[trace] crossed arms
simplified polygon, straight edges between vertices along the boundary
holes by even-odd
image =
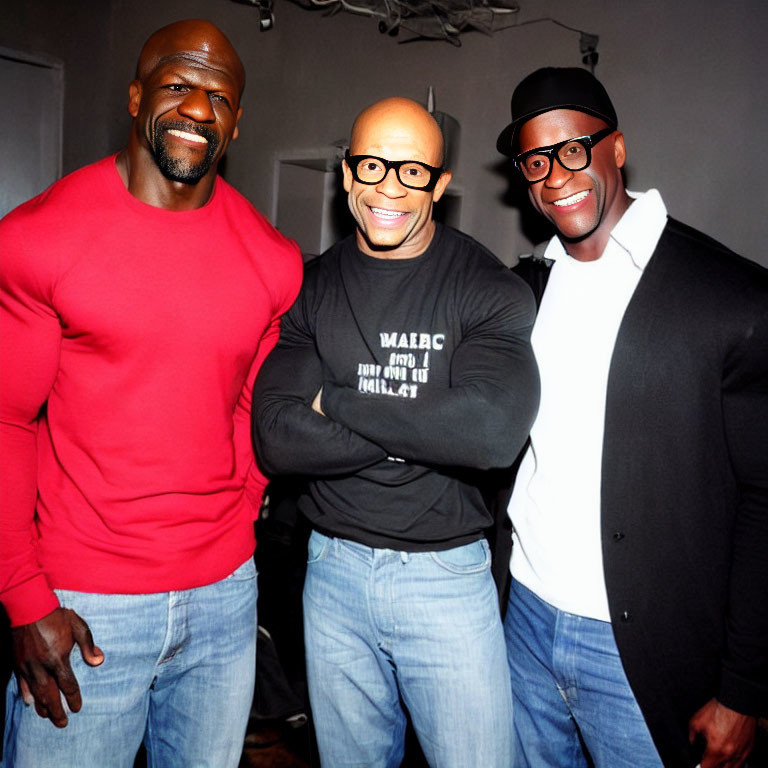
[[[296,474],[324,477],[362,472],[391,456],[415,464],[484,469],[511,465],[525,441],[537,408],[539,387],[537,370],[528,339],[533,320],[533,305],[530,295],[514,284],[508,302],[489,311],[487,316],[466,330],[450,360],[450,387],[430,391],[428,397],[414,399],[358,392],[351,372],[331,369],[318,352],[312,294],[316,284],[308,280],[298,300],[284,320],[280,340],[262,368],[254,389],[253,427],[256,452],[264,469],[271,474]],[[321,388],[322,415],[311,406]]]

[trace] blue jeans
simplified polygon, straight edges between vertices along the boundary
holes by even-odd
[[[404,755],[405,704],[428,764],[442,768],[506,768],[511,765],[512,734],[511,697],[497,594],[490,572],[490,552],[485,539],[442,552],[409,553],[371,547],[313,532],[309,544],[309,561],[304,591],[304,616],[309,690],[322,765],[328,768],[361,767],[370,768],[399,766]]]
[[[70,714],[68,726],[60,730],[22,703],[14,677],[8,685],[4,759],[6,768],[131,768],[142,739],[146,745],[149,768],[235,768],[240,760],[254,687],[256,635],[256,570],[251,558],[231,575],[216,583],[196,589],[144,595],[100,594],[56,590],[61,604],[79,614],[89,625],[96,643],[105,654],[103,665],[93,668],[84,663],[76,645],[69,658],[81,689],[83,704],[79,713]]]
[[[583,617],[561,611],[545,602],[521,584],[513,580],[504,625],[513,692],[516,751],[515,768],[540,768],[547,766],[587,767],[588,763],[584,753],[583,742],[596,768],[661,768],[662,764],[645,722],[624,673],[610,623]]]

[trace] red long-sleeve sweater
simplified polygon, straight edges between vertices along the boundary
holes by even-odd
[[[301,281],[301,259],[297,246],[274,230],[246,199],[219,177],[209,203],[197,210],[174,212],[146,205],[127,192],[110,157],[69,175],[3,219],[0,227],[0,598],[15,626],[37,620],[58,606],[53,587],[104,593],[145,593],[197,587],[222,578],[250,556],[254,548],[253,529],[265,481],[254,464],[250,440],[250,393],[257,369],[278,338],[279,318],[293,302]]]

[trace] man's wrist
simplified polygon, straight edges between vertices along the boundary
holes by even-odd
[[[32,579],[25,582],[4,592],[1,601],[8,615],[12,628],[33,623],[44,617],[60,606],[58,599],[48,584],[47,580],[42,573]]]
[[[764,685],[757,683],[734,674],[727,670],[722,670],[719,690],[715,698],[722,705],[738,713],[752,717],[763,717],[768,716],[768,688]]]

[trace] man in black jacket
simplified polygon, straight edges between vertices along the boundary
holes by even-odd
[[[343,167],[344,185],[358,231],[309,265],[299,299],[284,320],[278,345],[262,369],[254,396],[255,445],[267,472],[310,476],[310,494],[300,505],[312,524],[304,599],[308,683],[321,760],[329,768],[399,766],[402,756],[406,705],[428,764],[445,768],[508,768],[512,747],[511,698],[501,621],[484,530],[492,520],[477,485],[483,470],[510,465],[526,440],[537,404],[538,380],[528,338],[535,310],[529,288],[475,241],[432,220],[432,208],[451,179],[443,164],[442,138],[436,121],[419,105],[407,99],[386,99],[367,108],[356,120]]]
[[[742,765],[752,746],[757,718],[768,710],[768,273],[698,232],[670,218],[656,189],[638,196],[625,190],[621,171],[627,153],[614,108],[603,87],[587,70],[545,68],[526,77],[512,94],[512,122],[499,137],[497,149],[511,156],[535,207],[558,231],[539,260],[522,260],[518,270],[533,287],[540,306],[532,337],[542,383],[541,406],[511,494],[503,498],[513,524],[512,584],[505,628],[513,687],[517,766],[587,766],[586,751],[597,768]]]

